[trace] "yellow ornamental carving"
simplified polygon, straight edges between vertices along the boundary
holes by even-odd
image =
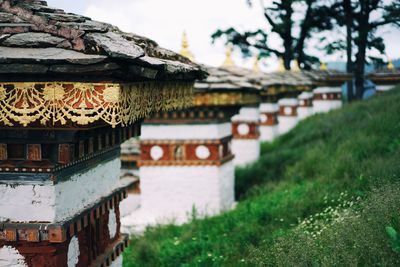
[[[114,127],[118,125],[126,126],[154,112],[185,108],[192,106],[193,83],[187,82],[151,82],[127,84],[81,83],[57,82],[47,83],[0,83],[0,126],[14,126],[19,125],[25,127],[32,124],[37,125],[58,127],[68,124],[87,125],[100,121],[107,123]]]
[[[1,84],[0,87],[0,101],[4,100],[6,97],[6,92],[3,86]]]

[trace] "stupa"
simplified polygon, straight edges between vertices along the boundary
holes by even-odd
[[[140,124],[144,117],[154,112],[185,108],[193,104],[192,95],[194,79],[203,77],[203,71],[187,59],[160,47],[154,41],[132,34],[122,32],[113,26],[47,6],[46,1],[27,0],[23,1],[2,0],[0,4],[0,200],[0,265],[37,267],[58,266],[122,266],[121,253],[127,245],[127,236],[120,233],[120,204],[134,180],[130,178],[120,179],[120,143],[140,133]]]

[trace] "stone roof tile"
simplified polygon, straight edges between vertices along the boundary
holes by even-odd
[[[160,80],[164,79],[191,80],[195,78],[200,79],[204,78],[206,74],[200,67],[189,60],[169,50],[159,47],[157,43],[147,38],[135,34],[122,32],[116,27],[109,24],[96,21],[84,16],[65,12],[61,9],[49,7],[46,1],[28,0],[0,0],[0,63],[5,64],[14,64],[13,72],[18,64],[22,66],[42,64],[41,69],[56,70],[62,76],[61,70],[65,69],[67,74],[75,73],[74,68],[80,71],[82,65],[88,65],[97,64],[90,69],[95,70],[97,79],[104,79],[108,78],[130,81],[135,81],[151,79]],[[63,68],[50,65],[63,63]],[[104,73],[101,68],[100,61],[104,67]],[[2,66],[3,71],[7,70],[6,66]]]

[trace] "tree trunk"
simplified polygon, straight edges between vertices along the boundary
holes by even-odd
[[[343,6],[345,14],[346,20],[345,22],[346,26],[346,48],[347,60],[346,69],[347,73],[351,73],[353,72],[352,49],[352,33],[353,15],[351,3],[351,0],[343,0]],[[352,101],[354,98],[353,82],[351,82],[353,81],[347,82],[347,95],[348,101]]]
[[[282,36],[281,36],[284,42],[284,50],[285,50],[283,55],[284,65],[286,70],[290,70],[291,68],[290,64],[293,58],[293,42],[292,29],[293,23],[292,18],[293,12],[292,1],[284,0],[286,1],[282,1],[282,5],[283,9],[287,12],[283,18],[283,22],[285,30],[283,32]]]
[[[308,0],[307,2],[306,0],[307,9],[306,13],[300,27],[301,27],[300,33],[295,49],[295,54],[296,54],[299,65],[303,63],[305,64],[305,58],[304,47],[306,38],[307,38],[310,31],[311,26],[310,21],[312,13],[312,6],[314,2],[314,0]],[[304,67],[307,68],[307,66]]]
[[[358,50],[356,56],[355,76],[356,94],[356,99],[362,99],[364,91],[364,79],[366,60],[366,54],[368,39],[368,34],[370,30],[369,19],[370,12],[369,7],[369,0],[360,0],[360,4],[361,8],[360,15],[358,21],[358,35],[357,44]]]

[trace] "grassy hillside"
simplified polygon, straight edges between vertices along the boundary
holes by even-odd
[[[237,170],[236,194],[240,201],[236,209],[213,218],[199,219],[193,218],[191,223],[181,226],[162,226],[148,229],[143,237],[133,237],[129,248],[124,254],[124,266],[304,266],[308,265],[323,266],[363,266],[367,265],[400,266],[400,257],[396,250],[400,237],[395,234],[400,228],[400,89],[370,100],[346,106],[342,109],[327,114],[314,116],[301,123],[298,127],[272,144],[264,144],[262,158],[252,166]],[[386,232],[391,234],[392,240]]]

